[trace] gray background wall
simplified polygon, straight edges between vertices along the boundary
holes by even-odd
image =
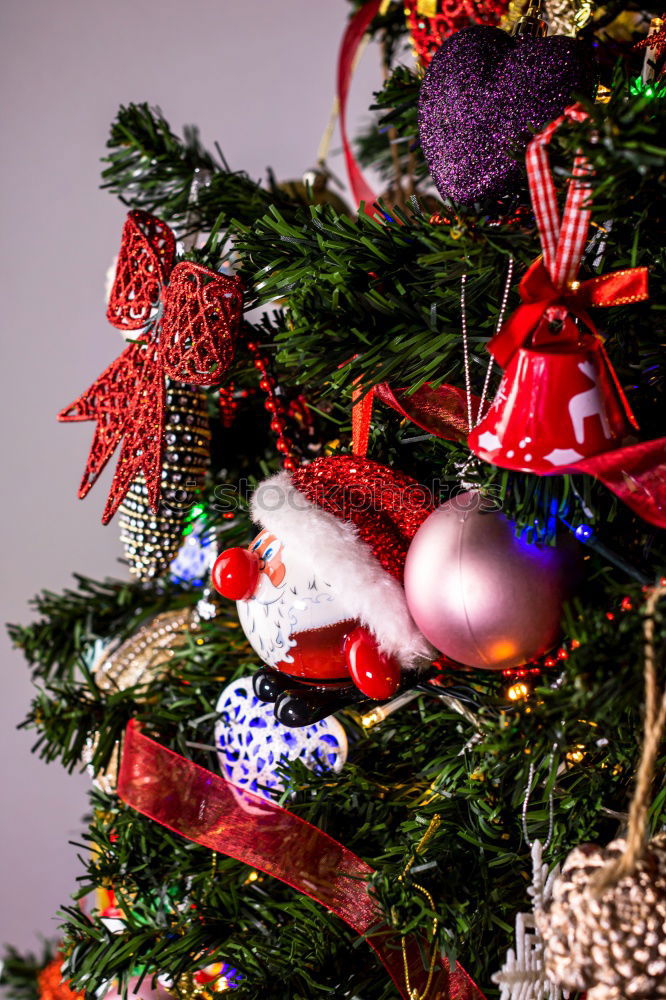
[[[259,178],[270,163],[279,178],[295,177],[312,164],[331,101],[337,45],[349,7],[345,0],[23,0],[18,4],[5,1],[0,12],[0,77],[3,95],[1,176],[1,379],[3,568],[0,621],[27,621],[27,601],[39,588],[62,589],[74,570],[97,578],[124,573],[115,524],[105,528],[99,523],[109,480],[108,474],[83,503],[75,497],[94,425],[58,425],[55,413],[79,394],[121,349],[120,335],[105,323],[103,299],[104,276],[118,245],[124,210],[111,196],[98,190],[99,164],[109,125],[120,103],[145,100],[159,105],[174,128],[191,121],[200,125],[205,143],[218,139],[231,165]],[[55,910],[67,901],[80,868],[69,840],[78,836],[88,782],[84,775],[67,776],[58,764],[47,766],[29,754],[33,735],[15,731],[32,695],[27,669],[2,632],[0,714],[1,805],[0,940],[32,947],[38,934],[56,935]],[[352,100],[353,120],[360,121],[379,78],[377,54],[368,52],[356,76]],[[343,173],[339,155],[331,165]]]

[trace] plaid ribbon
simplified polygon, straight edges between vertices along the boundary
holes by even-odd
[[[517,350],[544,333],[543,318],[576,316],[594,336],[600,336],[588,311],[593,306],[610,306],[638,302],[648,298],[647,268],[631,268],[605,274],[580,282],[576,280],[587,238],[591,216],[591,190],[593,170],[588,160],[580,153],[575,157],[571,180],[561,217],[547,149],[553,135],[567,119],[580,122],[589,116],[579,104],[574,104],[533,139],[525,153],[530,192],[543,254],[532,264],[520,282],[521,305],[511,314],[487,347],[498,363],[505,368]],[[569,324],[568,329],[578,336],[575,325]]]
[[[530,142],[526,154],[526,163],[530,193],[539,232],[544,262],[553,284],[558,289],[563,289],[576,278],[587,237],[591,215],[590,200],[592,169],[585,157],[579,154],[574,160],[573,177],[569,188],[563,213],[560,220],[556,191],[551,172],[547,148],[554,134],[568,118],[579,123],[588,117],[587,113],[580,105],[576,104],[567,108],[562,115],[551,123]]]

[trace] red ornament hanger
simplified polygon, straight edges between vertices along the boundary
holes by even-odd
[[[125,222],[115,278],[107,310],[108,321],[118,329],[141,331],[138,336],[80,397],[59,413],[58,420],[65,422],[92,420],[98,422],[78,494],[81,499],[87,495],[121,441],[122,448],[101,522],[109,523],[137,475],[144,475],[151,509],[157,511],[160,493],[165,413],[165,378],[202,386],[216,386],[233,361],[236,338],[243,307],[241,279],[225,276],[186,260],[174,265],[176,239],[167,224],[144,211],[131,210]]]

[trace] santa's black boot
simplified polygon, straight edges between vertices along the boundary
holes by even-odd
[[[261,669],[254,674],[252,680],[254,692],[258,699],[264,702],[271,703],[275,702],[279,695],[288,688],[293,687],[293,678],[281,674],[273,669],[268,668]]]
[[[289,727],[296,728],[312,724],[355,702],[368,700],[356,687],[326,691],[302,687],[285,690],[279,695],[275,704],[275,717],[281,723]]]

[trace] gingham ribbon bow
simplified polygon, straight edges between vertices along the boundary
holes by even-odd
[[[593,306],[610,306],[642,301],[648,297],[647,267],[615,271],[579,283],[577,277],[590,226],[592,167],[583,155],[576,155],[563,213],[560,217],[556,191],[551,172],[547,148],[553,135],[566,119],[579,122],[587,119],[587,112],[578,104],[569,107],[530,142],[525,155],[531,198],[543,253],[528,269],[519,286],[522,303],[507,320],[487,348],[502,368],[506,366],[515,352],[526,343],[543,319],[572,315],[581,319],[593,334],[599,335],[587,309]]]

